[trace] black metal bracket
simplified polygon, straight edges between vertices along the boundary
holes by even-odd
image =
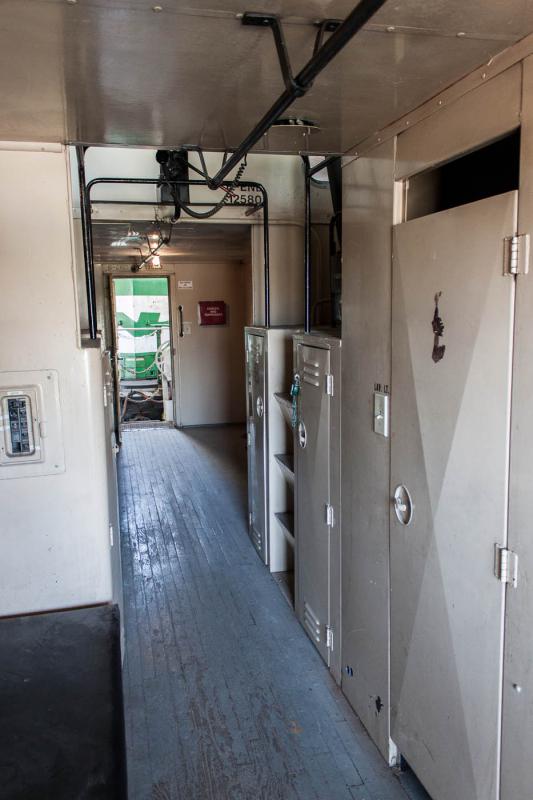
[[[315,23],[318,29],[313,50],[313,57],[319,51],[323,43],[324,37],[326,33],[332,33],[338,29],[342,23],[342,20],[334,19],[325,19]]]
[[[280,17],[274,14],[254,12],[247,12],[243,14],[241,21],[243,25],[262,27],[269,27],[272,31],[275,43],[283,79],[287,90],[295,93],[297,97],[304,95],[306,88],[298,84],[293,75],[287,46]]]

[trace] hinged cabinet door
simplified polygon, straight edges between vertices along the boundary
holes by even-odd
[[[297,368],[300,375],[300,387],[298,425],[296,449],[296,490],[298,581],[298,615],[306,631],[328,665],[330,661],[330,651],[328,647],[329,605],[330,527],[335,510],[330,507],[330,400],[327,377],[329,373],[330,350],[299,344],[298,348]]]
[[[266,365],[265,350],[265,336],[248,333],[246,341],[247,381],[247,424],[248,446],[248,483],[250,523],[249,528],[250,538],[263,559],[267,564],[267,547],[265,525],[266,508],[265,491],[265,372]]]
[[[503,239],[515,233],[517,193],[512,192],[401,224],[394,230],[391,482],[391,737],[435,800],[494,800],[498,799],[504,587],[494,576],[494,545],[506,545],[512,337],[514,306],[514,278],[503,275]]]

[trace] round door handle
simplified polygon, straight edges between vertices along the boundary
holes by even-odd
[[[257,399],[256,404],[257,415],[262,418],[264,411],[264,407],[263,400],[261,396],[260,395]]]
[[[414,505],[408,489],[403,485],[398,485],[395,490],[393,496],[394,511],[398,520],[402,525],[407,526],[412,522],[414,510]]]
[[[298,425],[298,443],[301,449],[306,448],[307,438],[307,433],[305,425],[303,421],[300,421]]]

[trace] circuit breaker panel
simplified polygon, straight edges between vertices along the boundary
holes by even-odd
[[[53,370],[36,371],[0,372],[0,479],[46,475],[63,472],[65,468],[60,412],[58,373]]]

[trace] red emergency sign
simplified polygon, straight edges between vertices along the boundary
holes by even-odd
[[[210,325],[226,325],[226,305],[224,301],[218,300],[213,301],[199,301],[198,305],[199,319],[199,323],[201,326]]]

